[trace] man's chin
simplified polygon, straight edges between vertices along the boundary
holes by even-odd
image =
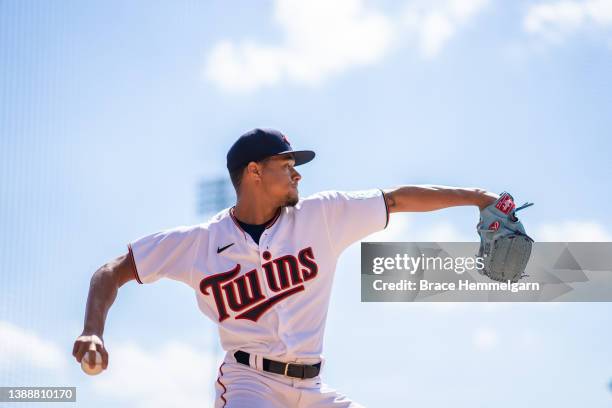
[[[299,201],[299,196],[296,194],[297,195],[293,195],[287,198],[285,203],[284,206],[291,207],[295,206]]]

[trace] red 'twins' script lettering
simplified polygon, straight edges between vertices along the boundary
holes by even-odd
[[[304,283],[316,277],[318,272],[318,266],[315,261],[313,252],[310,246],[299,251],[298,256],[286,255],[273,259],[269,251],[265,251],[262,256],[266,262],[262,266],[265,277],[265,283],[270,291],[275,292],[273,296],[267,297],[261,287],[261,279],[257,269],[253,269],[239,276],[241,268],[239,263],[231,270],[209,276],[200,281],[200,291],[206,296],[213,296],[217,309],[220,322],[230,317],[230,311],[239,312],[234,318],[256,321],[272,306],[286,298],[305,289]]]

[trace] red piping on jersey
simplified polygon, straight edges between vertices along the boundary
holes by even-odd
[[[230,207],[229,213],[232,220],[238,229],[242,232],[246,239],[246,233],[241,227],[237,221],[233,214],[234,208],[233,206],[231,209]]]
[[[281,207],[279,207],[275,216],[266,226],[266,229],[270,228],[276,221],[279,217],[281,213]]]
[[[390,217],[389,210],[385,194],[383,190],[381,188],[380,190],[382,193],[383,200],[385,204],[386,212],[386,219],[385,228],[388,226],[389,218]]]
[[[128,251],[132,262],[134,275],[136,280],[139,284],[143,284],[143,283],[139,277],[137,270],[137,269],[133,252],[131,245],[132,244],[128,244]]]
[[[225,399],[224,395],[227,391],[226,387],[225,386],[221,381],[220,379],[223,375],[222,368],[225,363],[224,361],[219,368],[219,371],[220,373],[217,379],[217,381],[221,386],[223,388],[223,392],[220,397],[223,401],[223,406],[222,408],[227,404],[227,400]]]
[[[245,236],[246,238],[246,233],[240,225],[237,219],[234,214],[235,208],[235,206],[234,206],[230,208],[229,213],[234,223]],[[283,207],[279,207],[275,215],[266,225],[265,229],[267,229],[271,227],[276,222],[279,217],[281,213],[281,208]]]

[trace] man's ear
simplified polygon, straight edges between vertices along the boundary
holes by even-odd
[[[256,180],[261,180],[261,169],[263,165],[264,164],[259,164],[255,162],[250,162],[247,166],[246,170],[248,175],[249,174]]]

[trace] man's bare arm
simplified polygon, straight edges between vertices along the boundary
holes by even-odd
[[[485,208],[497,199],[498,195],[479,188],[466,188],[437,185],[407,185],[389,189],[384,189],[385,199],[390,213],[399,212],[422,212],[431,211],[456,206],[474,205],[481,209]]]
[[[120,287],[127,282],[135,279],[133,260],[131,255],[127,253],[105,264],[94,273],[91,279],[85,315],[84,328],[82,334],[76,339],[73,349],[73,355],[79,363],[86,352],[91,353],[90,360],[92,366],[95,359],[95,349],[101,353],[103,361],[102,365],[105,370],[108,365],[108,353],[104,347],[103,338],[104,327],[108,311],[115,300]]]

